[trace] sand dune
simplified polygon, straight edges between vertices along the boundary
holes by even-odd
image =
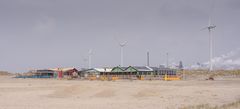
[[[43,79],[18,79],[12,78],[8,76],[0,76],[0,109],[47,109],[64,109],[68,108],[73,109],[97,109],[101,108],[108,109],[121,109],[125,108],[134,109],[144,108],[153,109],[177,109],[182,107],[186,107],[194,105],[208,104],[214,106],[220,106],[225,104],[234,102],[240,99],[240,79],[229,80],[207,81],[117,81],[113,82],[109,81],[88,81],[70,80],[72,81],[65,80]]]

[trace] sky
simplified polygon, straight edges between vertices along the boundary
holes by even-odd
[[[178,64],[181,60],[184,66],[190,66],[198,62],[203,63],[209,61],[209,38],[207,30],[200,30],[208,25],[209,16],[211,16],[211,23],[217,26],[213,31],[214,43],[214,57],[220,57],[240,48],[240,20],[240,1],[238,0],[141,0],[0,0],[0,70],[15,72],[25,72],[32,69],[38,69],[62,67],[72,67],[81,68],[88,67],[88,53],[91,48],[92,52],[92,67],[111,67],[120,65],[120,51],[119,42],[127,41],[127,45],[123,48],[124,62],[124,66],[145,66],[147,63],[146,53],[150,52],[150,66],[154,66],[165,65],[167,61],[167,52],[169,55],[169,64]],[[240,60],[240,55],[236,55],[237,59]]]

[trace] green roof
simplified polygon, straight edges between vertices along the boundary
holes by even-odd
[[[124,72],[124,69],[120,68],[122,67],[116,66],[118,67],[114,67],[111,72]]]
[[[124,72],[137,72],[138,70],[131,66],[130,66],[124,70],[126,71]]]

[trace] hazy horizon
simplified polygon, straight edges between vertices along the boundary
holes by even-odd
[[[117,0],[0,0],[0,48],[1,52],[0,57],[0,70],[4,70],[12,72],[24,72],[32,69],[43,68],[66,67],[75,67],[80,68],[87,67],[87,61],[89,48],[93,50],[92,63],[92,67],[98,67],[115,66],[120,65],[120,48],[117,41],[129,41],[124,49],[124,66],[134,65],[139,66],[146,65],[146,53],[150,51],[150,66],[166,65],[166,53],[169,52],[169,64],[178,64],[179,61],[182,61],[184,66],[190,66],[198,62],[205,63],[209,60],[209,39],[207,30],[199,31],[208,25],[209,14],[212,16],[212,23],[217,26],[213,33],[214,39],[214,55],[219,63],[224,63],[232,65],[240,65],[240,55],[239,51],[240,45],[239,41],[240,29],[240,0],[214,0],[214,7],[211,0]],[[229,54],[227,58],[222,54]],[[237,51],[234,55],[230,53]]]

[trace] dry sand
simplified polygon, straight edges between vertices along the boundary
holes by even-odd
[[[217,105],[219,106],[225,104],[234,102],[240,99],[240,79],[228,80],[204,81],[191,80],[185,81],[117,81],[113,82],[109,81],[92,81],[70,80],[39,79],[16,79],[9,76],[0,76],[0,109],[144,109],[176,109],[187,106],[194,105],[205,104],[209,104],[213,106]]]

